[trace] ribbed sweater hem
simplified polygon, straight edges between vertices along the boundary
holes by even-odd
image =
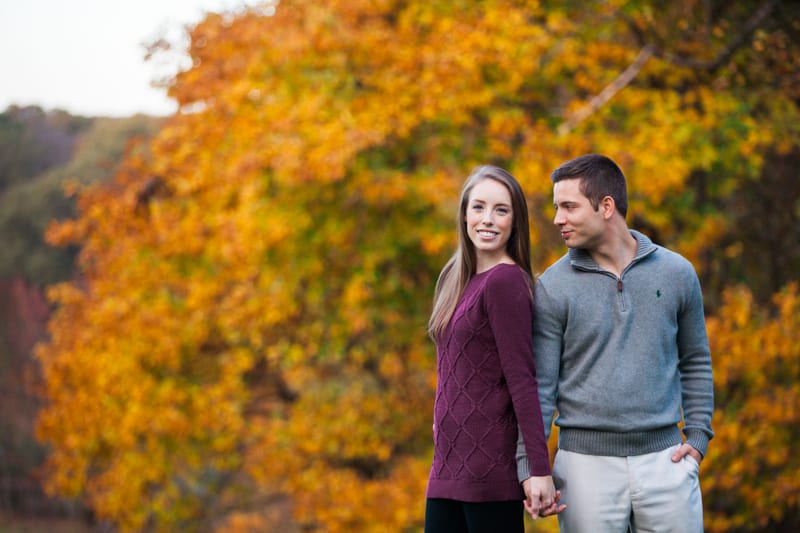
[[[475,481],[468,481],[457,479],[429,479],[426,498],[445,498],[459,501],[474,502],[521,500],[525,498],[524,492],[519,482],[515,480],[483,482]]]
[[[572,452],[592,455],[615,456],[621,457],[647,454],[663,450],[682,442],[681,434],[678,425],[674,425],[647,431],[623,433],[573,428],[560,428],[559,437],[559,448]]]

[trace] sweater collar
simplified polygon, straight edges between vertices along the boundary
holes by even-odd
[[[601,269],[592,258],[589,252],[584,249],[569,248],[568,253],[570,264],[575,268],[582,270],[586,270],[597,271]],[[637,240],[637,249],[631,264],[633,264],[645,257],[656,251],[657,247],[650,238],[639,232],[631,229],[630,234]]]

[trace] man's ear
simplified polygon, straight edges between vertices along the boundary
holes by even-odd
[[[600,209],[602,210],[603,216],[606,220],[610,219],[616,211],[616,205],[614,200],[609,194],[601,200],[600,205]]]

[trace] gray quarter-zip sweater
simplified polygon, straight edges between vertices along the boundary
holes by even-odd
[[[685,440],[704,455],[712,437],[713,387],[711,361],[705,325],[701,288],[693,266],[683,257],[654,243],[642,233],[630,230],[637,242],[637,250],[633,260],[620,277],[599,267],[586,250],[572,249],[538,278],[535,290],[533,328],[533,347],[544,426],[548,437],[554,412],[558,409],[559,448],[584,454],[618,456],[640,455],[662,450],[682,441],[678,425],[683,415]],[[524,448],[520,447],[517,456],[520,481],[529,470]]]

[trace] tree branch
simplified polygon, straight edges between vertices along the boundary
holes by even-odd
[[[648,45],[642,48],[632,64],[627,67],[621,74],[598,94],[591,99],[586,105],[573,114],[564,122],[558,128],[558,134],[564,135],[570,132],[581,122],[590,116],[611,99],[614,95],[625,87],[633,80],[656,50],[653,45]]]
[[[735,52],[739,48],[744,44],[747,39],[760,25],[766,17],[770,15],[773,9],[779,4],[781,0],[769,0],[760,7],[750,18],[734,40],[714,59],[706,61],[689,58],[671,54],[665,51],[655,50],[654,55],[676,65],[701,70],[706,70],[712,72],[716,70],[726,63]]]
[[[769,0],[760,7],[750,18],[734,40],[713,60],[705,61],[674,55],[660,49],[652,44],[647,44],[642,48],[634,61],[610,84],[590,100],[587,104],[567,118],[558,128],[558,135],[564,135],[572,131],[576,126],[594,113],[635,78],[650,58],[654,56],[679,66],[713,72],[729,61],[734,52],[743,45],[751,33],[757,29],[763,21],[782,0]],[[637,31],[637,35],[641,38],[641,34]]]

